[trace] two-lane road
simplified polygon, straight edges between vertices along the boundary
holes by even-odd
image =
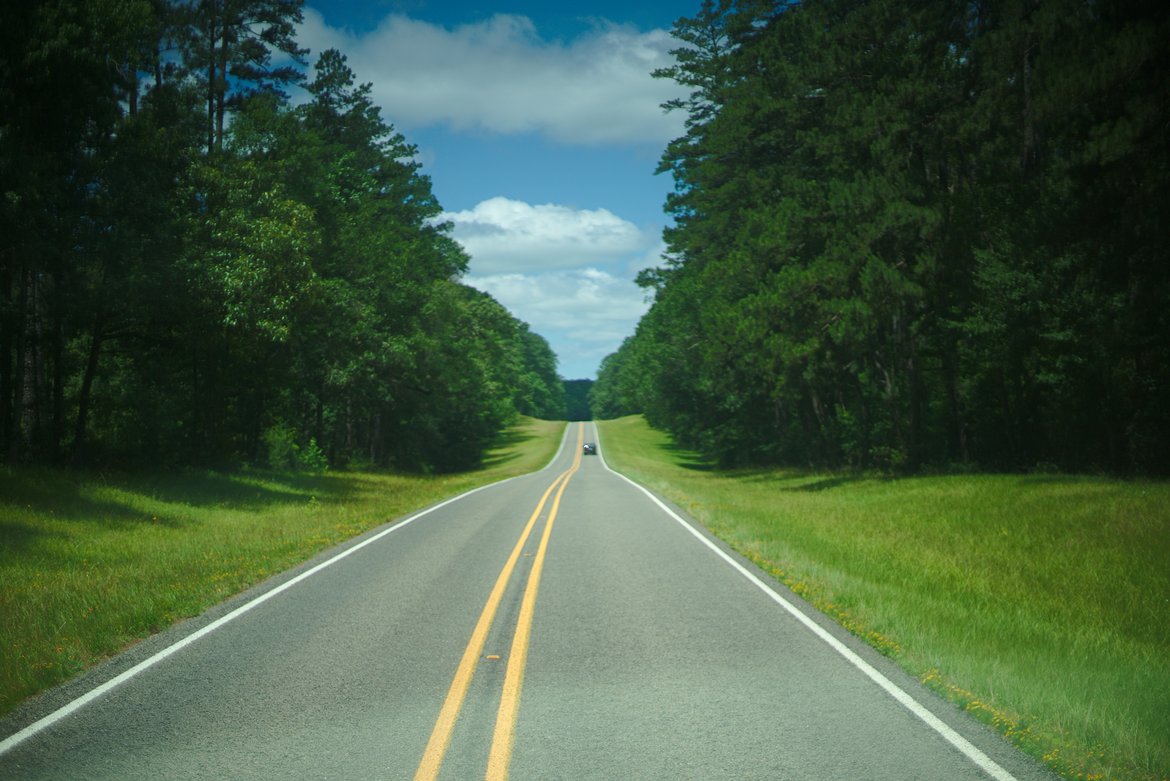
[[[527,779],[1015,779],[1027,781],[1053,776],[897,671],[639,488],[609,470],[602,457],[580,456],[582,439],[597,440],[592,425],[571,424],[557,458],[543,471],[479,490],[371,534],[140,647],[44,699],[0,737],[0,779]]]

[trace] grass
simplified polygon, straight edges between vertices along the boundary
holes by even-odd
[[[493,481],[537,470],[549,462],[559,444],[565,423],[524,419],[505,434],[479,470],[452,475],[423,476],[376,473],[165,473],[98,475],[48,469],[0,469],[0,693],[0,716],[9,712],[27,697],[66,680],[91,665],[180,620],[198,614],[229,597],[344,540],[445,498]]]
[[[816,474],[791,470],[717,471],[648,427],[639,416],[601,423],[602,442],[608,462],[678,503],[729,544],[916,676],[1070,780],[1161,781],[1170,777],[1170,483],[1059,475],[963,475],[904,478]]]

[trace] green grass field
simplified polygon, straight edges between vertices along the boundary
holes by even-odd
[[[540,469],[553,457],[565,424],[526,419],[507,432],[479,471],[446,476],[413,476],[373,473],[170,473],[111,475],[0,468],[0,696],[0,715],[7,713],[27,697],[68,679],[88,666],[177,621],[195,614],[348,538],[472,487]]]
[[[639,416],[600,423],[603,454],[613,466],[679,504],[729,544],[932,687],[1071,780],[1161,781],[1170,777],[1170,483],[1052,475],[956,475],[896,479],[777,470],[719,472],[648,427]]]

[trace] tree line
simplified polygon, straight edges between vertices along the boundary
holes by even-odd
[[[550,345],[490,297],[459,282],[469,260],[439,220],[441,209],[411,145],[387,123],[338,50],[320,53],[310,80],[305,73],[309,53],[294,40],[303,0],[62,0],[5,4],[0,37],[0,461],[21,462],[228,464],[282,460],[444,470],[472,466],[515,414],[564,418],[564,392]]]
[[[603,362],[591,401],[599,418],[642,411],[651,423],[726,464],[764,463],[910,470],[924,468],[1063,469],[1165,474],[1170,468],[1170,174],[1170,5],[1140,0],[940,0],[920,4],[891,0],[705,1],[696,16],[675,23],[677,65],[657,73],[690,89],[689,97],[667,105],[686,114],[686,132],[664,151],[659,171],[673,175],[667,263],[640,276],[654,302],[632,336]]]

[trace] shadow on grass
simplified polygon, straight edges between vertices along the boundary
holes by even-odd
[[[817,491],[832,488],[862,479],[862,475],[852,476],[847,475],[833,476],[803,472],[771,466],[722,467],[716,459],[672,442],[665,442],[657,446],[676,466],[693,471],[704,472],[747,482],[786,483],[814,479],[814,482],[788,486],[779,489],[789,491]]]
[[[785,487],[780,490],[788,492],[798,492],[813,493],[825,491],[856,483],[869,478],[863,475],[843,475],[822,477],[803,484]]]
[[[3,519],[0,523],[0,564],[10,558],[16,558],[31,547],[39,540],[48,535],[44,530],[25,523]],[[4,505],[0,505],[0,513],[4,512]]]
[[[480,460],[480,462],[470,470],[475,472],[486,471],[493,468],[502,466],[519,458],[520,454],[515,451],[503,451],[496,453],[490,453]]]
[[[1065,485],[1082,484],[1086,482],[1086,478],[1082,476],[1067,474],[1029,474],[1019,476],[1019,483],[1022,485]]]
[[[113,527],[126,527],[151,523],[154,517],[119,503],[89,498],[82,495],[83,481],[78,481],[77,476],[40,470],[0,471],[0,554],[0,562],[20,556],[45,539],[65,536],[64,532],[51,528],[51,523],[61,521],[72,524],[90,523]]]
[[[168,477],[141,485],[141,493],[169,504],[184,504],[198,507],[217,506],[244,509],[256,509],[274,504],[303,500],[298,491],[285,490],[227,474],[200,474],[195,475]],[[271,478],[256,476],[267,484]]]
[[[852,473],[829,474],[782,467],[769,466],[722,468],[714,461],[682,448],[670,444],[661,446],[679,466],[691,470],[705,472],[750,484],[762,484],[777,491],[799,493],[816,493],[856,484],[861,482],[878,480],[885,481],[898,479],[892,476],[860,472]]]
[[[119,503],[89,498],[82,495],[82,489],[88,483],[96,482],[100,478],[71,473],[35,469],[31,470],[7,470],[0,474],[0,516],[0,523],[23,514],[47,515],[69,521],[104,520],[132,522],[143,519],[143,514]]]
[[[519,427],[514,427],[505,430],[499,435],[493,445],[494,450],[513,448],[537,438],[535,434]]]
[[[503,430],[496,438],[491,447],[474,467],[470,471],[476,472],[484,471],[505,465],[520,458],[522,451],[522,445],[539,438],[538,434],[524,427],[514,426]]]
[[[690,449],[682,447],[671,442],[667,442],[658,446],[667,455],[671,461],[683,468],[695,471],[711,472],[718,471],[718,465],[714,460]]]
[[[29,547],[36,538],[52,533],[37,526],[37,519],[83,524],[94,524],[114,528],[146,524],[176,528],[183,524],[164,511],[153,511],[134,506],[136,499],[141,498],[144,504],[157,503],[194,508],[217,508],[246,511],[259,511],[278,505],[301,504],[314,499],[321,502],[341,501],[362,490],[357,481],[343,476],[264,472],[227,473],[187,472],[136,474],[131,476],[38,469],[9,469],[0,472],[0,547],[5,551]],[[125,501],[86,495],[108,487],[127,494]]]
[[[343,499],[358,489],[344,475],[320,473],[295,473],[258,470],[235,473],[204,472],[200,473],[179,473],[140,478],[127,482],[123,488],[168,503],[186,504],[198,507],[214,506],[244,510],[258,510],[281,504],[300,504],[313,497],[323,502]]]

